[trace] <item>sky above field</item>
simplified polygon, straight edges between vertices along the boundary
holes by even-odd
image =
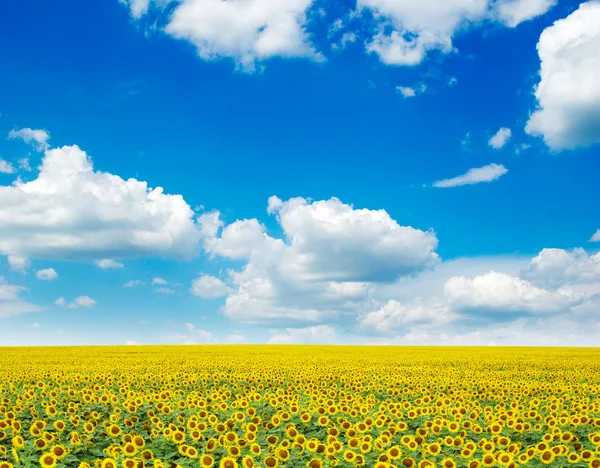
[[[356,2],[309,0],[137,0],[79,1],[3,0],[0,9],[0,345],[239,343],[282,343],[484,345],[598,345],[600,337],[600,2],[535,0],[360,0]]]

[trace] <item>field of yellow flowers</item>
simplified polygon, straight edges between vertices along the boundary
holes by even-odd
[[[199,346],[52,348],[0,348],[0,468],[27,467],[99,467],[103,468],[176,467],[378,467],[482,467],[547,466],[600,467],[600,349],[388,347]]]

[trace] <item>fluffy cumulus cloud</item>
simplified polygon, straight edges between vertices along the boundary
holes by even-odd
[[[433,183],[433,187],[440,188],[451,188],[466,185],[470,185],[487,182],[491,182],[506,174],[509,171],[501,164],[497,164],[493,163],[482,167],[469,169],[465,174],[452,178],[440,180]]]
[[[600,229],[597,229],[595,233],[594,233],[590,239],[590,242],[600,242]]]
[[[429,304],[424,304],[419,301],[413,301],[409,304],[404,304],[396,300],[391,299],[376,310],[371,311],[363,316],[359,317],[359,328],[363,331],[387,334],[394,333],[416,326],[438,327],[447,323],[455,319],[455,314],[449,310],[447,306],[439,303]]]
[[[88,155],[77,146],[65,146],[61,148],[46,149],[37,178],[28,182],[18,181],[9,186],[0,186],[0,254],[47,258],[91,258],[139,256],[190,257],[197,253],[200,234],[193,219],[194,212],[180,195],[166,195],[160,187],[151,190],[146,183],[132,178],[125,180],[116,175],[95,170]]]
[[[255,220],[244,220],[224,227],[217,213],[206,214],[200,222],[204,236],[204,246],[208,253],[239,260],[243,253],[246,264],[240,271],[230,270],[227,286],[233,290],[227,296],[223,310],[226,316],[245,322],[270,323],[279,321],[316,322],[350,313],[367,299],[371,284],[393,281],[402,276],[415,274],[438,263],[439,259],[436,253],[437,239],[433,231],[424,231],[398,224],[383,210],[356,209],[335,198],[312,202],[302,198],[295,198],[285,201],[273,196],[268,201],[268,213],[275,215],[284,237],[275,238],[268,235],[262,225]],[[232,247],[245,246],[239,250]]]
[[[513,28],[523,22],[544,14],[556,5],[559,0],[496,0],[492,5],[492,17],[509,27]]]
[[[542,32],[537,47],[541,63],[539,72],[540,80],[535,89],[535,96],[539,105],[526,124],[526,132],[533,135],[541,136],[549,147],[555,150],[569,149],[600,142],[600,56],[600,2],[590,1],[580,5],[578,9],[565,18],[557,21]]]
[[[320,60],[321,56],[312,46],[307,29],[307,12],[313,0],[290,0],[286,1],[268,0],[250,0],[231,2],[219,0],[178,0],[170,15],[164,31],[172,37],[185,40],[194,45],[199,56],[207,61],[226,57],[234,59],[238,66],[249,71],[254,70],[256,63],[272,57],[304,57]],[[148,9],[149,0],[130,0],[130,6],[133,17],[140,18]]]
[[[7,259],[11,270],[16,271],[22,273],[26,272],[30,265],[30,260],[26,257],[14,255],[8,255]]]
[[[97,260],[93,262],[100,268],[105,270],[108,269],[119,269],[124,267],[125,266],[121,263],[112,259],[100,259],[102,260]]]
[[[23,128],[19,130],[10,130],[8,137],[11,139],[18,139],[22,140],[27,143],[33,145],[37,151],[46,151],[49,147],[48,141],[50,137],[50,135],[48,131],[41,129]]]
[[[600,252],[590,256],[583,248],[577,248],[570,251],[554,248],[545,248],[537,256],[532,259],[528,267],[523,271],[522,275],[526,278],[540,285],[554,286],[564,284],[576,284],[600,282]]]
[[[73,308],[73,309],[82,307],[85,308],[91,308],[97,304],[97,301],[92,298],[88,296],[77,296],[68,306],[69,308]]]
[[[151,284],[154,285],[165,285],[169,283],[164,279],[160,277],[155,277],[154,279],[153,277]]]
[[[202,275],[192,281],[191,290],[192,294],[204,298],[216,298],[228,295],[232,290],[229,286],[220,279],[209,275]]]
[[[394,65],[416,65],[422,62],[430,51],[436,50],[448,53],[454,50],[453,37],[466,29],[480,26],[490,21],[511,27],[544,14],[555,5],[556,0],[358,0],[355,11],[346,12],[343,19],[339,18],[332,22],[328,29],[327,37],[332,51],[339,51],[356,42],[364,43],[367,52],[376,54],[383,63]],[[253,71],[257,64],[271,57],[304,57],[318,61],[323,60],[322,54],[316,50],[309,31],[311,15],[314,0],[250,0],[230,2],[219,0],[154,0],[155,5],[166,12],[165,5],[171,5],[164,32],[173,37],[187,41],[193,45],[202,59],[213,60],[225,57],[232,58],[241,69]],[[140,19],[148,12],[152,0],[119,0],[129,6],[133,18]],[[361,15],[369,24],[367,36],[363,36],[362,21],[353,21]]]
[[[13,165],[7,161],[3,160],[5,159],[0,158],[0,173],[7,174],[11,174],[15,172],[15,169]]]
[[[454,50],[452,39],[455,34],[469,27],[480,25],[485,20],[497,21],[511,27],[542,14],[549,10],[556,3],[552,0],[458,0],[440,1],[436,0],[358,0],[357,5],[360,11],[368,11],[373,18],[375,34],[366,41],[366,50],[376,54],[383,63],[394,65],[416,65],[422,62],[430,50],[437,50],[446,53]]]
[[[224,224],[220,221],[218,212],[214,212],[199,216],[199,221],[203,231],[207,234],[204,238],[204,249],[212,256],[218,255],[233,259],[242,259],[247,258],[254,249],[263,245],[265,238],[265,227],[255,219],[238,220],[228,225],[222,231],[219,237],[215,235]]]
[[[301,328],[287,328],[283,330],[273,332],[267,344],[332,344],[336,342],[337,338],[337,333],[334,327],[327,325],[320,325],[316,326]]]
[[[488,140],[488,145],[495,149],[499,149],[503,147],[508,141],[512,137],[512,132],[510,128],[502,127]]]
[[[452,306],[458,310],[479,310],[510,313],[529,313],[538,314],[563,312],[583,302],[585,294],[569,289],[562,289],[555,291],[545,289],[534,286],[529,281],[502,273],[491,271],[483,275],[472,278],[460,277],[453,277],[444,285],[444,292]]]
[[[0,319],[27,313],[42,311],[41,307],[28,302],[21,297],[21,293],[27,289],[25,287],[9,284],[4,277],[0,276]]]
[[[40,280],[50,281],[55,280],[59,277],[58,276],[57,272],[52,268],[48,268],[46,269],[38,270],[36,273],[36,277]]]

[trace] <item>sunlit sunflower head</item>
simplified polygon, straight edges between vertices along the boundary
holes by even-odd
[[[211,455],[205,454],[200,456],[200,466],[204,468],[210,468],[214,466],[214,459]]]
[[[123,453],[128,456],[132,456],[136,454],[138,450],[136,446],[133,443],[129,442],[130,443],[126,443],[123,448]]]
[[[239,457],[241,452],[240,448],[236,445],[233,445],[227,448],[229,449],[227,450],[229,457],[235,458]]]
[[[250,453],[254,456],[258,456],[260,455],[262,450],[261,449],[260,445],[256,443],[254,443],[250,445]]]
[[[239,467],[237,461],[233,458],[229,457],[225,457],[221,459],[219,466],[221,468],[235,468]]]
[[[110,458],[106,458],[108,459],[104,459],[101,464],[101,468],[117,468],[117,462],[114,460]]]
[[[48,453],[44,453],[39,459],[39,463],[42,468],[53,468],[56,466],[58,459],[53,453],[49,452]]]

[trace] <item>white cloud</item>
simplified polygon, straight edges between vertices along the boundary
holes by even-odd
[[[154,279],[153,277],[151,284],[154,285],[165,285],[169,283],[164,279],[159,277],[155,277]]]
[[[33,323],[27,326],[30,328],[40,328],[40,324],[36,322],[37,323]]]
[[[66,305],[66,301],[64,297],[60,296],[62,297],[60,297],[54,301],[54,304],[61,307]]]
[[[488,145],[495,149],[499,149],[503,147],[508,141],[512,137],[512,132],[510,128],[502,127],[488,140]]]
[[[139,19],[148,12],[149,6],[151,0],[118,0],[122,3],[128,5],[130,9],[131,15],[134,19]]]
[[[130,280],[124,284],[124,287],[129,288],[145,284],[145,282],[141,280]]]
[[[477,328],[464,329],[450,328],[428,331],[422,329],[393,337],[363,339],[363,344],[387,345],[488,346],[588,346],[597,347],[598,337],[600,333],[600,323],[592,321],[582,321],[580,317],[564,316],[553,316],[547,317],[529,316],[512,321],[486,324]]]
[[[387,334],[409,326],[420,325],[439,326],[456,319],[456,315],[449,311],[447,306],[436,303],[428,305],[414,300],[412,304],[406,305],[392,299],[386,302],[383,306],[376,310],[368,312],[366,315],[359,317],[359,328],[364,330]]]
[[[18,160],[18,163],[19,169],[29,172],[32,170],[30,164],[29,165],[29,160],[27,157],[23,157]]]
[[[414,88],[410,87],[396,86],[396,90],[405,98],[414,97],[416,96],[416,92]]]
[[[224,342],[226,344],[243,344],[247,342],[247,340],[245,336],[240,334],[233,334],[225,337]]]
[[[592,242],[600,242],[600,229],[597,229],[595,233],[592,236],[589,241]]]
[[[209,275],[202,275],[192,281],[191,290],[192,294],[204,298],[216,298],[225,296],[232,292],[232,289],[220,279]]]
[[[164,27],[165,32],[175,38],[186,40],[196,47],[197,53],[203,60],[214,60],[226,57],[234,59],[238,67],[248,71],[254,70],[257,62],[273,57],[303,57],[322,61],[322,57],[313,47],[306,29],[308,23],[307,12],[313,0],[250,0],[234,2],[226,2],[219,0],[178,0],[177,4],[170,14],[168,24]],[[148,10],[148,0],[130,0],[132,17],[139,18]]]
[[[48,141],[51,135],[46,130],[40,129],[23,128],[19,130],[11,130],[8,135],[9,139],[20,139],[27,143],[31,144],[35,147],[37,151],[46,151],[49,147]]]
[[[155,291],[159,293],[171,295],[176,293],[176,291],[170,288],[164,287],[160,287],[155,289]]]
[[[415,87],[396,86],[396,91],[402,95],[404,99],[414,97],[418,94],[422,94],[426,91],[427,87],[424,83],[422,83]]]
[[[11,270],[16,271],[24,274],[30,265],[30,260],[26,257],[14,255],[9,255],[7,258]]]
[[[544,14],[557,4],[557,0],[497,0],[492,5],[492,15],[500,22],[512,28],[525,21],[535,18]]]
[[[218,218],[219,212],[213,212],[208,214],[200,216],[198,220],[203,232],[208,233],[204,238],[204,250],[213,256],[218,255],[234,259],[242,259],[247,258],[254,249],[263,245],[265,238],[265,227],[255,219],[250,219],[238,220],[226,226],[222,231],[220,236],[216,237],[218,231],[223,224]]]
[[[127,346],[132,346],[139,345],[140,343],[136,341],[132,340],[127,340],[124,344]]]
[[[333,42],[331,45],[332,49],[338,51],[343,50],[349,45],[357,41],[357,35],[353,32],[348,31],[342,34],[341,38],[337,42]]]
[[[124,267],[125,266],[121,263],[117,261],[110,259],[102,259],[100,260],[96,260],[94,261],[95,265],[102,269],[119,269]]]
[[[457,78],[453,76],[448,79],[448,83],[447,83],[449,87],[453,87],[458,84],[458,80]]]
[[[440,188],[448,188],[494,181],[509,171],[502,165],[500,165],[493,163],[482,167],[469,169],[465,174],[453,178],[440,180],[433,183],[433,187]]]
[[[365,301],[371,283],[391,281],[401,276],[417,273],[436,264],[439,260],[435,251],[437,239],[433,231],[422,231],[409,227],[401,226],[383,210],[355,209],[337,199],[311,202],[302,198],[294,198],[284,202],[276,197],[270,197],[267,212],[275,215],[284,235],[283,239],[269,237],[257,221],[245,223],[256,227],[243,232],[247,235],[235,237],[240,244],[253,247],[244,249],[248,262],[241,271],[230,271],[230,282],[235,290],[226,299],[223,313],[228,317],[245,322],[261,323],[279,321],[316,322],[347,313]],[[238,252],[224,248],[228,243],[220,241],[218,235],[220,227],[218,216],[211,214],[205,222],[200,222],[204,232],[210,234],[203,244],[212,254],[216,248],[224,257],[239,258]],[[222,233],[229,232],[226,226]]]
[[[171,333],[166,335],[166,339],[170,342],[174,342],[184,344],[210,344],[217,343],[217,340],[213,333],[203,329],[199,329],[192,323],[187,323],[185,324],[187,331],[186,333]]]
[[[334,327],[327,325],[320,325],[304,328],[287,328],[279,332],[274,332],[266,344],[330,344],[337,341],[337,333]]]
[[[24,300],[20,297],[20,293],[26,290],[24,287],[10,284],[0,275],[0,318],[4,318],[33,312],[41,311],[42,308],[34,304],[32,304]]]
[[[444,286],[444,292],[453,307],[457,310],[485,310],[494,312],[543,314],[544,313],[555,313],[567,311],[573,306],[581,303],[586,295],[567,288],[554,291],[539,288],[533,285],[528,281],[502,273],[491,271],[485,274],[470,279],[463,276],[450,278]]]
[[[81,307],[90,308],[96,305],[97,303],[95,300],[88,296],[80,296],[76,298],[75,298],[73,302],[70,303],[68,307],[71,308],[76,308]]]
[[[542,32],[537,47],[541,63],[540,70],[540,81],[534,90],[539,105],[530,117],[525,129],[529,134],[543,137],[546,144],[553,150],[570,149],[600,142],[600,53],[600,2],[590,1],[580,5],[578,9],[565,18],[557,21]]]
[[[462,149],[466,151],[470,151],[471,149],[472,141],[471,143],[472,138],[470,132],[467,132],[461,141],[461,145]]]
[[[9,174],[11,174],[15,172],[15,170],[14,166],[10,163],[1,158],[0,159],[0,173]]]
[[[33,257],[90,258],[117,256],[142,256],[189,257],[196,254],[200,235],[193,219],[194,213],[180,195],[164,195],[162,188],[149,189],[146,183],[133,179],[124,180],[116,175],[95,171],[87,154],[75,145],[45,151],[38,177],[30,182],[17,182],[11,186],[0,186],[0,221],[3,227],[0,233],[0,253]]]
[[[59,277],[58,276],[57,272],[52,268],[47,268],[49,269],[44,269],[36,271],[36,277],[41,280],[55,280]]]
[[[578,284],[582,283],[600,281],[600,252],[590,256],[583,248],[577,248],[570,251],[553,248],[545,248],[537,256],[532,259],[527,269],[522,272],[522,276],[538,284],[553,286],[564,284]]]
[[[366,41],[366,51],[377,54],[384,64],[412,66],[421,63],[428,53],[433,50],[449,53],[455,50],[452,41],[455,34],[470,27],[482,25],[487,18],[513,27],[521,22],[543,14],[553,6],[553,0],[502,0],[495,2],[488,0],[450,0],[446,1],[430,0],[358,0],[357,6],[360,11],[370,11],[374,19],[375,33]]]

